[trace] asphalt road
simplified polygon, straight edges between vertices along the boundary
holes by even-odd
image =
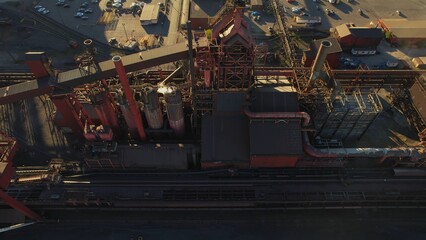
[[[229,212],[225,214],[215,213],[205,213],[201,216],[183,212],[174,214],[154,212],[149,216],[135,214],[126,218],[116,213],[117,217],[114,221],[104,216],[99,216],[103,221],[93,221],[89,219],[80,221],[43,224],[37,224],[21,229],[11,231],[0,235],[0,239],[17,239],[36,240],[40,239],[83,240],[111,240],[115,239],[126,240],[152,239],[159,240],[207,240],[228,239],[237,240],[266,239],[270,240],[277,239],[317,240],[342,239],[348,240],[355,239],[378,239],[394,240],[398,239],[422,240],[426,238],[426,218],[423,211],[410,211],[402,209],[397,211],[369,211],[365,210],[353,211],[338,211],[328,210],[303,212],[295,211],[268,213],[247,213]],[[81,213],[83,219],[85,214]]]

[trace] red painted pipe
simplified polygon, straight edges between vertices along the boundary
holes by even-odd
[[[147,139],[139,109],[136,104],[136,102],[133,97],[132,91],[130,87],[128,79],[120,56],[115,56],[112,58],[112,62],[113,61],[120,80],[125,95],[131,112],[135,121],[136,127],[138,131],[139,136],[141,140],[145,140]]]
[[[299,119],[302,118],[304,119],[303,123],[303,127],[308,125],[310,121],[310,117],[308,113],[304,112],[251,112],[247,106],[245,109],[244,107],[244,112],[247,116],[251,118],[272,119],[291,119],[295,118]]]
[[[16,210],[20,212],[30,219],[37,221],[41,221],[41,219],[40,215],[36,213],[27,207],[22,203],[13,198],[1,190],[0,191],[0,199],[1,199],[7,204]]]

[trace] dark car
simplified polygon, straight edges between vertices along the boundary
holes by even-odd
[[[69,8],[71,6],[68,4],[64,4],[63,7],[65,8]]]

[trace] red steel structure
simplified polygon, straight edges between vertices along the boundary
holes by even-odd
[[[132,120],[134,121],[136,129],[130,129],[130,131],[134,133],[133,134],[137,133],[139,137],[142,141],[147,139],[142,120],[141,114],[139,109],[133,96],[132,90],[131,90],[127,76],[120,56],[114,56],[112,59],[116,68],[119,78],[131,112],[132,116]],[[126,118],[126,121],[130,121],[130,118]]]
[[[70,94],[52,95],[50,98],[59,113],[60,114],[55,116],[55,121],[58,126],[70,128],[75,135],[80,136],[84,131],[86,124],[93,124],[86,111],[78,99],[75,94]]]
[[[0,133],[1,138],[0,143],[0,198],[7,204],[16,210],[20,212],[29,218],[36,221],[40,221],[41,219],[40,215],[36,213],[27,207],[22,203],[10,196],[5,192],[15,171],[13,165],[12,161],[17,150],[17,142],[13,139],[5,136],[4,134]]]

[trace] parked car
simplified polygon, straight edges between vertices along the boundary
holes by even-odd
[[[300,12],[300,9],[297,7],[292,7],[291,11],[292,9],[292,12],[296,13]]]
[[[46,11],[45,9],[42,13],[45,15],[49,13],[50,13],[50,11],[46,9]]]
[[[89,8],[85,10],[84,13],[93,13],[93,9]]]
[[[63,8],[64,7],[65,8],[69,8],[71,6],[68,4],[64,4]]]
[[[328,9],[327,7],[326,12],[326,14],[330,16],[335,14],[335,13],[332,9]]]
[[[74,16],[74,17],[79,18],[85,15],[84,14],[83,12],[77,12]]]
[[[39,7],[37,11],[40,13],[46,10],[46,8],[42,7],[40,9]]]
[[[65,2],[63,1],[59,1],[54,4],[57,6],[61,6],[65,5]]]
[[[40,8],[42,8],[42,6],[41,5],[37,5],[33,8],[37,10]]]
[[[113,2],[112,7],[119,8],[123,7],[122,6],[122,4],[120,3],[114,3]]]

